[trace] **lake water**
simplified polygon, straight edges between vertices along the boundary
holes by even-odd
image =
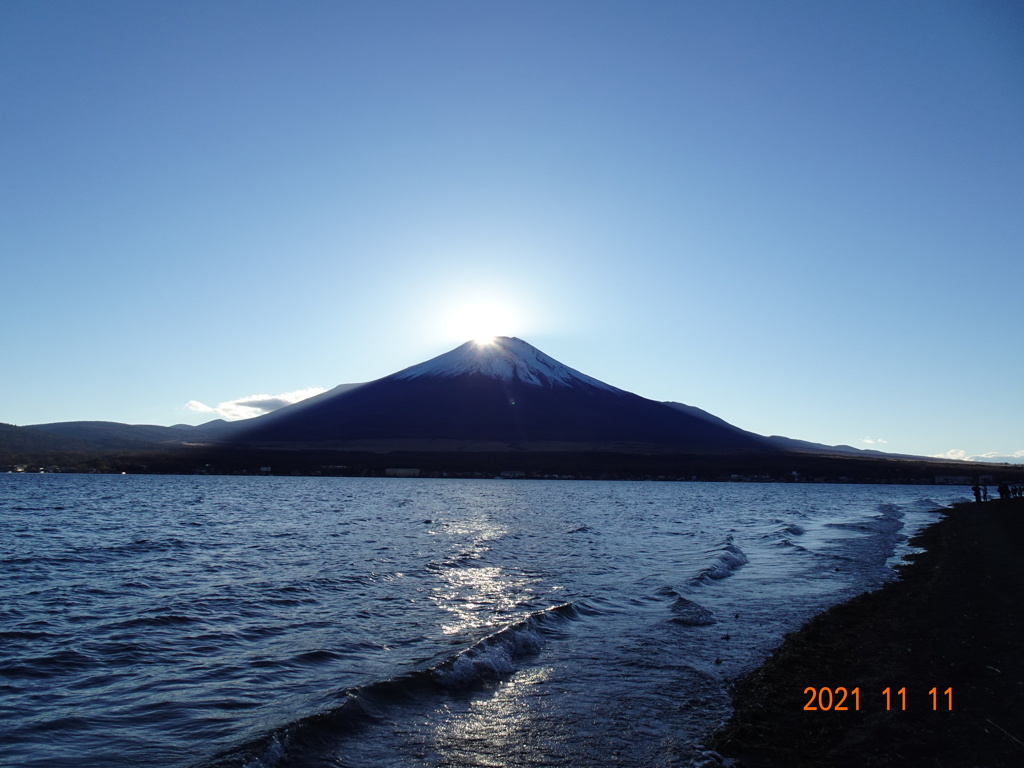
[[[935,518],[934,508],[967,498],[959,487],[325,478],[116,476],[0,474],[0,766],[267,768],[330,766],[351,768],[689,766],[701,755],[700,739],[729,715],[728,680],[760,663],[782,638],[815,612],[891,578],[891,564],[907,549],[905,539]]]

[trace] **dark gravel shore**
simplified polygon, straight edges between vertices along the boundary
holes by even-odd
[[[825,612],[791,635],[763,667],[736,682],[733,692],[736,713],[708,745],[743,768],[915,766],[950,768],[1024,766],[1024,499],[957,505],[912,542],[926,550],[900,569],[900,579]],[[845,711],[836,711],[843,693],[837,688],[846,688]],[[816,711],[805,710],[812,697]]]

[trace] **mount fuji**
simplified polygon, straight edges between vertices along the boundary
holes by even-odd
[[[639,450],[671,450],[701,453],[772,452],[779,450],[769,440],[735,427],[696,408],[658,402],[624,391],[572,369],[516,337],[497,337],[489,343],[468,342],[447,353],[369,383],[338,388],[239,425],[234,440],[241,443],[315,448],[355,441],[384,441],[423,446],[425,441],[459,449],[501,444],[526,448],[553,444]]]
[[[131,425],[112,422],[67,422],[20,426],[0,424],[0,462],[83,471],[242,473],[275,471],[296,474],[383,474],[391,468],[430,475],[484,477],[496,473],[616,478],[653,477],[793,479],[798,476],[849,481],[916,481],[932,475],[959,476],[986,468],[996,476],[1001,467],[860,450],[847,446],[828,446],[776,436],[766,437],[742,430],[703,410],[676,402],[658,402],[630,393],[575,370],[517,338],[498,337],[489,343],[468,342],[440,356],[368,383],[347,384],[256,418],[230,422],[217,420],[196,426]]]

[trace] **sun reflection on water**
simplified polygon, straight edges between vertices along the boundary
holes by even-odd
[[[445,635],[479,635],[479,630],[513,618],[535,594],[531,586],[539,579],[524,576],[506,567],[485,564],[494,542],[508,534],[506,528],[494,523],[484,513],[470,518],[464,518],[446,527],[445,533],[452,534],[462,544],[434,566],[437,582],[431,589],[430,599],[440,608],[451,615],[451,620],[442,624],[441,628]]]
[[[462,634],[490,623],[487,619],[494,615],[510,615],[521,605],[525,593],[529,593],[529,579],[513,577],[498,567],[482,566],[478,567],[467,567],[449,570],[442,577],[444,584],[433,589],[432,598],[439,606],[452,614],[452,621],[441,625],[445,634]]]
[[[468,710],[457,713],[441,710],[434,713],[438,722],[434,735],[436,749],[443,765],[506,766],[515,763],[515,755],[524,751],[529,752],[538,738],[537,726],[544,713],[536,710],[540,700],[531,689],[546,682],[553,675],[550,668],[540,667],[522,670],[496,687],[492,695],[477,698],[471,701]]]

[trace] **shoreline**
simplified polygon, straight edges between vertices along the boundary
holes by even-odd
[[[825,768],[918,765],[945,768],[1016,766],[1024,762],[1024,498],[954,505],[910,542],[925,550],[907,557],[908,564],[897,566],[900,578],[823,612],[787,637],[762,667],[736,680],[731,687],[735,714],[705,743],[728,764],[745,768]],[[845,711],[835,711],[843,694],[838,688],[846,689]]]

